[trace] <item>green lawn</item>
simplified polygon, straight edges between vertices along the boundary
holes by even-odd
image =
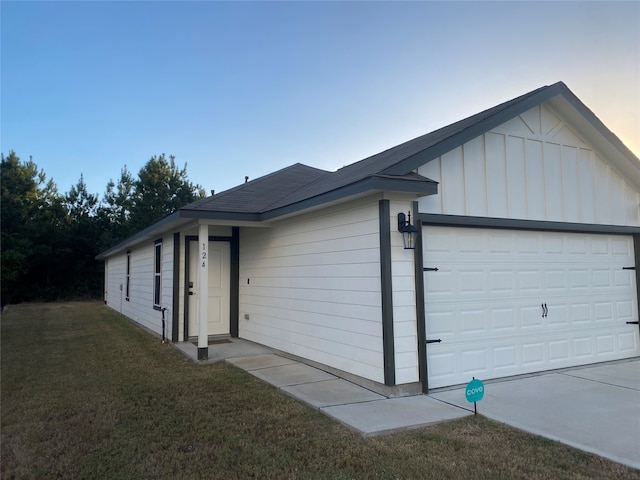
[[[28,304],[8,307],[1,319],[1,478],[130,479],[336,478],[388,479],[409,478],[522,478],[569,479],[588,478],[640,478],[640,473],[596,456],[498,424],[480,416],[384,437],[364,438],[244,372],[225,363],[197,365],[169,345],[163,344],[102,304],[90,303]]]

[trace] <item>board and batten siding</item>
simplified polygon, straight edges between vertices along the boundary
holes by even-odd
[[[325,209],[280,222],[270,229],[254,229],[242,228],[240,232],[240,308],[239,331],[240,337],[378,382],[384,382],[381,305],[381,295],[378,198]]]
[[[585,138],[581,138],[550,106],[543,103],[419,168],[418,173],[439,182],[439,194],[421,198],[419,204],[420,212],[424,213],[594,224],[632,226],[640,226],[639,208],[640,194],[620,173],[610,166]]]
[[[126,269],[127,253],[124,251],[109,257],[107,261],[107,289],[105,297],[108,306],[146,328],[160,335],[162,334],[162,313],[154,308],[153,288],[154,284],[154,242],[152,241],[130,248],[130,293],[129,300],[126,299]],[[161,306],[169,309],[165,313],[166,333],[171,336],[171,314],[173,294],[173,238],[171,233],[163,237],[161,277]]]

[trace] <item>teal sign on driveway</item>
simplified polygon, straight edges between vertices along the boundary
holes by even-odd
[[[467,384],[465,391],[466,398],[468,402],[473,403],[479,401],[483,398],[484,394],[484,386],[482,381],[475,378]]]

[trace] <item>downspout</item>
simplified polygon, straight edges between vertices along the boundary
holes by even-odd
[[[165,313],[168,309],[165,307],[164,306],[161,310],[162,316],[162,344],[167,343],[166,335],[165,331],[166,331],[165,317]]]

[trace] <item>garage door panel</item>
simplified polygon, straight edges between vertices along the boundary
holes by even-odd
[[[624,321],[625,323],[628,321],[633,321],[633,303],[628,300],[622,300],[616,302],[616,308],[617,320]]]
[[[424,227],[424,266],[437,267],[439,272],[425,272],[426,338],[443,340],[427,346],[429,388],[468,382],[472,376],[487,379],[640,355],[637,326],[625,325],[637,318],[637,302],[635,288],[635,274],[621,267],[634,265],[633,242],[630,236],[469,229],[449,227]],[[432,237],[437,239],[438,252],[429,251]]]
[[[594,343],[592,337],[586,336],[579,336],[573,339],[574,355],[578,358],[587,358],[592,356],[594,351],[593,344]]]
[[[568,314],[569,307],[566,305],[553,305],[548,307],[548,316],[544,317],[547,321],[545,326],[551,328],[560,328],[568,326],[570,323],[570,318]]]
[[[522,368],[515,369],[513,375],[517,372],[523,372],[521,373],[532,372],[541,369],[544,364],[544,347],[542,342],[538,341],[529,341],[527,342],[523,342],[521,346],[522,357],[521,364]]]
[[[497,332],[506,332],[513,331],[517,328],[516,321],[516,312],[515,308],[497,308],[491,310],[490,318],[491,318],[490,328]]]
[[[614,284],[616,287],[627,288],[631,286],[633,282],[633,278],[629,271],[617,270],[613,272],[615,281]]]
[[[633,353],[638,351],[638,336],[633,332],[623,332],[618,335],[618,346],[619,350]]]
[[[514,375],[532,373],[548,369],[571,367],[576,365],[576,359],[581,359],[586,363],[592,363],[594,354],[600,355],[602,361],[615,360],[617,351],[626,351],[633,355],[638,347],[635,337],[628,332],[617,335],[613,334],[585,336],[570,334],[563,340],[550,335],[541,341],[524,338],[498,339],[491,345],[481,347],[461,344],[451,345],[437,344],[432,347],[435,353],[430,354],[428,364],[429,386],[435,388],[460,383],[459,379],[469,380],[474,376],[480,378],[497,378]],[[486,377],[486,371],[492,371],[492,377]]]
[[[590,242],[590,251],[591,255],[596,256],[609,255],[610,252],[609,247],[610,243],[608,242],[606,238],[597,238],[593,237],[595,238]]]
[[[485,291],[484,282],[485,284],[485,273],[483,270],[473,269],[460,269],[456,272],[459,280],[458,283],[458,293],[465,296],[482,295]]]
[[[571,316],[572,322],[576,324],[590,322],[591,320],[591,306],[587,303],[575,303],[570,306],[571,310]]]
[[[609,354],[613,353],[614,349],[615,341],[614,335],[610,334],[605,334],[603,335],[598,335],[596,338],[596,347],[597,349],[596,354],[600,355]]]
[[[541,271],[538,269],[525,269],[527,268],[517,271],[517,277],[519,291],[525,294],[529,295],[533,295],[541,293]]]
[[[558,340],[549,341],[548,345],[549,351],[549,359],[550,363],[557,362],[564,362],[568,360],[569,356],[569,339],[562,339]]]
[[[633,318],[634,306],[631,301],[621,301],[613,303],[609,300],[600,303],[588,304],[547,304],[547,316],[542,315],[542,305],[513,306],[479,309],[477,305],[470,302],[446,303],[428,313],[427,319],[431,336],[449,335],[458,337],[492,336],[512,335],[521,331],[528,334],[542,333],[546,331],[570,331],[577,328],[592,328],[615,327],[625,323]]]
[[[613,238],[611,241],[612,248],[611,251],[614,256],[623,257],[633,257],[633,244],[620,236],[619,238]]]

